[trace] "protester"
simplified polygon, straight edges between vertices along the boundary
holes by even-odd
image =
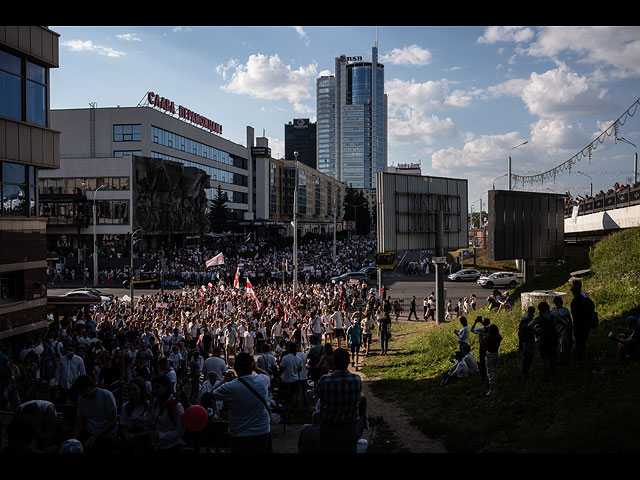
[[[268,392],[271,380],[268,375],[257,367],[251,355],[243,352],[237,356],[234,368],[236,372],[228,371],[220,384],[211,392],[214,399],[223,401],[229,408],[229,433],[232,438],[231,453],[253,454],[272,453],[271,439],[270,416],[267,400]]]

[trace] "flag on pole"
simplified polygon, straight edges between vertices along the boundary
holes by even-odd
[[[255,301],[258,309],[261,309],[261,304],[256,296],[249,279],[247,277],[246,290],[246,291]]]
[[[234,289],[237,289],[239,286],[239,279],[240,269],[239,265],[238,265],[234,280],[234,286],[233,284]]]
[[[247,236],[244,243],[248,242],[250,240],[251,236],[251,231]]]
[[[206,267],[214,266],[219,265],[224,265],[224,257],[222,253],[219,253],[219,254],[212,258],[206,262]]]

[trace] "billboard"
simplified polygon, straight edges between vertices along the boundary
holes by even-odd
[[[564,196],[559,194],[515,191],[489,190],[488,195],[489,206],[488,229],[488,259],[493,260],[503,260],[557,258],[562,257],[564,253]]]
[[[436,249],[437,217],[439,210],[443,215],[443,241],[442,247],[446,250],[453,250],[468,246],[467,213],[468,196],[466,179],[460,179],[378,172],[377,177],[377,187],[376,191],[377,205],[378,253],[412,250],[410,251]]]

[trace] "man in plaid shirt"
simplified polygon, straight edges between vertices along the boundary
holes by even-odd
[[[362,387],[360,377],[347,371],[350,359],[349,353],[346,349],[337,348],[333,354],[334,371],[321,377],[316,388],[316,393],[319,400],[320,432],[320,443],[323,452],[340,453],[357,453],[357,442],[361,431],[359,423],[359,413],[358,409]]]

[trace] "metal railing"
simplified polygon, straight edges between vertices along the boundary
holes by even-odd
[[[640,183],[633,186],[628,186],[614,192],[609,192],[603,195],[597,196],[593,198],[589,198],[577,204],[570,204],[565,206],[564,218],[569,218],[573,217],[574,207],[578,205],[578,216],[621,208],[626,208],[631,206],[640,205]]]

